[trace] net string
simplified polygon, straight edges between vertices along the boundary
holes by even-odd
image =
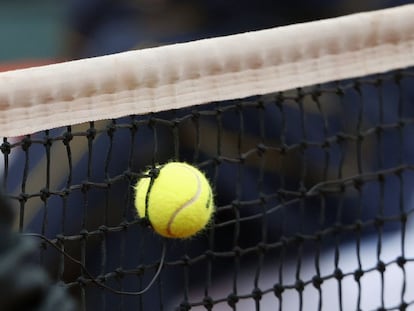
[[[24,233],[21,235],[29,237],[38,238],[54,248],[60,254],[68,259],[73,263],[77,265],[81,268],[82,274],[85,274],[85,276],[81,276],[78,281],[82,280],[84,282],[91,282],[97,286],[109,291],[112,293],[119,295],[136,296],[142,295],[148,291],[153,285],[160,275],[163,267],[166,255],[166,249],[167,249],[165,240],[163,241],[161,253],[159,263],[155,264],[156,268],[154,275],[150,281],[145,287],[145,288],[139,291],[125,291],[117,290],[108,286],[104,284],[105,277],[94,277],[88,270],[84,261],[84,255],[82,260],[78,260],[63,250],[56,244],[42,234],[32,233]]]
[[[414,65],[414,4],[394,8],[287,26],[235,35],[122,53],[112,55],[0,73],[0,131],[3,136],[13,137],[32,133],[51,128],[125,116],[133,114],[142,114],[224,100],[281,91],[331,81],[378,73]]]
[[[183,268],[187,279],[185,287],[186,294],[182,301],[184,306],[213,306],[225,301],[235,309],[241,309],[240,304],[247,300],[258,303],[273,293],[279,295],[280,291],[288,292],[294,290],[299,292],[305,304],[306,298],[302,295],[303,290],[324,281],[337,280],[340,288],[342,279],[349,278],[361,278],[361,272],[366,274],[377,270],[376,266],[371,266],[359,268],[355,271],[346,271],[341,266],[339,257],[343,258],[344,254],[339,248],[341,240],[337,234],[338,230],[345,235],[350,232],[361,231],[365,228],[382,227],[377,224],[403,221],[403,217],[412,217],[414,209],[403,209],[396,211],[391,215],[380,215],[363,222],[341,223],[340,216],[341,212],[338,211],[338,226],[333,226],[321,231],[305,232],[298,226],[299,234],[278,240],[270,238],[266,241],[266,232],[262,233],[260,243],[248,248],[241,248],[238,240],[243,231],[242,225],[250,220],[265,221],[270,216],[280,211],[288,212],[293,205],[308,205],[304,200],[336,194],[340,197],[345,196],[345,192],[361,188],[364,184],[377,183],[385,186],[384,180],[393,176],[401,177],[407,173],[412,174],[414,167],[411,160],[408,164],[403,161],[404,156],[398,155],[397,163],[390,166],[382,164],[372,172],[363,164],[355,164],[355,170],[348,172],[341,161],[342,175],[335,172],[329,172],[326,166],[320,169],[323,177],[321,182],[313,182],[303,189],[303,170],[306,164],[307,169],[311,169],[309,162],[303,163],[303,156],[301,157],[302,169],[298,170],[299,181],[297,187],[293,188],[286,184],[280,189],[275,189],[267,196],[260,194],[255,201],[241,201],[239,189],[234,201],[220,207],[220,212],[227,209],[233,211],[235,217],[227,222],[221,221],[215,223],[211,231],[217,230],[219,234],[224,227],[234,226],[235,230],[230,236],[233,240],[232,247],[224,251],[216,250],[213,241],[209,250],[203,253],[200,257],[188,256],[164,262],[167,269],[162,271],[161,276],[170,268]],[[400,115],[388,121],[380,118],[381,124],[374,123],[360,127],[357,131],[328,133],[314,140],[309,132],[306,141],[289,139],[289,132],[295,120],[300,121],[306,111],[298,111],[298,118],[291,119],[287,117],[288,111],[295,93],[290,91],[286,93],[259,97],[261,102],[250,102],[246,100],[222,104],[214,104],[205,108],[198,107],[199,111],[195,114],[192,110],[156,115],[150,115],[138,120],[133,116],[120,120],[113,120],[100,124],[89,123],[88,127],[79,132],[70,130],[71,134],[84,140],[87,158],[90,158],[87,142],[92,139],[91,132],[95,132],[95,139],[101,134],[110,137],[119,138],[119,132],[123,131],[128,133],[127,141],[132,140],[135,132],[139,133],[145,131],[151,136],[155,133],[161,134],[153,136],[155,142],[147,144],[146,148],[156,150],[162,147],[157,138],[162,137],[162,126],[168,126],[168,132],[174,132],[177,127],[194,122],[196,128],[203,132],[204,128],[200,128],[205,121],[214,120],[217,127],[217,135],[214,139],[221,142],[217,146],[218,152],[208,159],[213,167],[219,167],[212,163],[231,161],[234,165],[234,171],[241,183],[246,173],[241,167],[246,164],[253,151],[261,153],[275,149],[281,152],[286,151],[288,156],[291,151],[303,154],[303,149],[315,147],[321,150],[325,149],[332,152],[330,145],[336,145],[340,148],[348,148],[344,142],[351,143],[355,148],[359,140],[368,140],[379,136],[381,141],[382,132],[393,131],[399,132],[404,128],[412,126],[413,122],[412,117]],[[325,239],[337,235],[338,239],[338,262],[335,270],[327,272],[321,264],[319,273],[315,273],[315,278],[299,276],[303,270],[303,263],[295,261],[295,265],[302,266],[297,268],[292,275],[296,275],[295,279],[282,279],[287,275],[279,274],[281,280],[279,284],[263,285],[262,281],[266,273],[264,267],[260,261],[266,252],[279,251],[284,252],[287,246],[302,246],[309,242],[315,244]],[[224,296],[215,294],[214,289],[216,282],[211,271],[206,271],[205,296],[195,300],[191,292],[191,272],[193,267],[202,262],[208,261],[213,267],[213,272],[216,267],[213,260],[214,256],[229,258],[234,264],[233,291],[229,291]],[[337,85],[335,83],[323,86],[317,86],[317,89],[302,89],[297,91],[297,95],[295,100],[297,109],[301,107],[304,96],[308,98],[318,97],[319,92],[335,95],[341,99],[341,92],[350,93],[355,89],[355,119],[360,119],[361,111],[357,93],[358,88],[372,87],[377,85],[376,80],[381,81],[385,84],[401,83],[400,78],[413,82],[413,76],[412,71],[396,72],[392,75],[388,74],[376,77],[362,78],[352,84],[338,85],[335,93],[331,89]],[[279,140],[284,142],[280,145],[278,141],[266,139],[265,134],[271,134],[263,129],[252,148],[245,136],[249,129],[249,124],[244,116],[249,116],[251,106],[257,108],[259,113],[263,107],[268,108],[278,104],[272,100],[275,98],[279,100],[279,107],[284,125],[282,126],[285,137]],[[104,220],[101,227],[85,232],[66,233],[62,236],[49,237],[50,241],[60,247],[65,246],[64,250],[70,254],[66,241],[76,241],[80,244],[88,236],[93,239],[99,236],[112,235],[116,232],[122,232],[139,224],[146,224],[140,220],[133,219],[132,221],[109,224]],[[74,190],[85,185],[87,190],[94,187],[108,189],[113,186],[113,181],[122,179],[133,180],[137,177],[143,177],[150,178],[149,174],[132,173],[136,171],[129,163],[119,174],[111,175],[110,164],[106,162],[105,179],[80,181],[78,185],[75,178],[72,185],[67,185],[67,188],[49,192],[53,196],[64,196],[65,190]],[[24,138],[22,142],[16,143],[13,149],[27,148],[30,144],[30,151],[38,145],[42,146],[42,153],[47,153],[47,143],[53,141],[53,145],[64,143],[67,135],[63,135],[59,130],[54,137],[53,131],[47,132]],[[93,273],[97,282],[114,282],[132,274],[141,277],[142,273],[137,268],[121,263],[119,268],[102,268],[100,275],[98,271]],[[256,253],[258,265],[251,291],[247,292],[240,287],[245,263],[243,259]],[[226,140],[226,131],[229,124],[225,115],[230,113],[235,116],[236,124],[233,130],[237,131],[234,152],[229,153],[225,148]],[[93,290],[97,284],[90,280],[90,276],[85,273],[74,280],[69,280],[66,286],[71,289],[86,287],[86,292]],[[280,198],[280,205],[272,204],[265,210],[258,209],[254,215],[241,214],[242,210],[253,205],[259,206],[275,198]],[[412,265],[413,256],[408,254],[399,259],[396,255],[392,260],[386,259],[380,267],[391,268],[403,260]],[[154,259],[142,269],[149,270],[154,269],[159,261]],[[146,162],[151,167],[151,162],[155,162],[160,157],[155,151]],[[40,188],[35,191],[29,193],[30,197],[44,197]],[[303,260],[302,248],[297,248],[295,254],[298,260]],[[281,260],[281,266],[289,267],[289,256]],[[107,149],[113,151],[117,150],[117,145],[108,142]],[[342,295],[338,289],[341,303],[346,303],[346,292]],[[193,143],[199,146],[204,137],[196,137]],[[109,157],[116,159],[116,152],[111,155],[109,150],[106,161],[110,162]],[[169,150],[172,158],[177,154],[176,147]],[[337,105],[353,104],[348,101],[337,101]],[[402,247],[407,244],[402,235],[401,239]],[[281,174],[281,179],[288,178],[288,173]],[[301,134],[298,136],[303,137],[303,128],[298,127]],[[97,155],[97,149],[95,144],[92,153]],[[402,192],[403,179],[401,179],[399,188]],[[44,170],[51,174],[53,173],[45,166]],[[298,220],[302,222],[305,216],[301,215]],[[28,208],[26,204],[25,219],[28,214]],[[394,87],[394,93],[398,99],[398,93]],[[182,141],[174,138],[175,144]],[[412,304],[408,297],[405,302]],[[393,104],[399,101],[386,101]],[[87,208],[89,217],[91,209]],[[321,297],[320,305],[324,304]],[[408,87],[412,84],[402,84]],[[397,104],[390,107],[397,108]],[[73,152],[75,146],[71,144]],[[321,216],[321,223],[325,217]],[[267,124],[273,127],[274,123]],[[241,186],[235,183],[236,188]],[[406,277],[409,281],[409,272]],[[242,109],[246,114],[241,114]],[[67,177],[71,174],[68,170]],[[78,254],[75,258],[81,258]],[[327,301],[324,295],[323,301]],[[180,113],[186,114],[181,117]],[[192,119],[193,115],[198,118]],[[208,110],[213,107],[213,111]],[[339,114],[343,110],[338,110]],[[239,130],[244,134],[239,134]],[[362,169],[357,169],[358,165]],[[39,186],[44,186],[43,182]],[[368,92],[366,96],[372,93]]]

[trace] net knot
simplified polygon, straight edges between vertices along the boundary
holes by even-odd
[[[296,234],[294,237],[294,239],[295,243],[300,244],[304,243],[305,239],[305,237],[304,236],[300,234]]]
[[[84,287],[87,283],[87,279],[82,276],[79,276],[77,279],[77,283],[82,287]]]
[[[11,145],[8,141],[4,141],[1,146],[0,149],[3,154],[8,154],[6,155],[10,154],[11,150]]]
[[[189,302],[185,301],[183,302],[181,302],[179,307],[178,311],[189,311],[191,308],[191,304],[190,306]]]
[[[378,134],[380,134],[385,130],[379,125],[375,127],[375,132]]]
[[[120,227],[122,227],[123,231],[126,231],[128,229],[129,225],[130,224],[126,221],[124,221],[120,223]]]
[[[339,279],[339,281],[343,279],[344,275],[341,269],[337,268],[336,268],[334,272],[334,276],[338,281]]]
[[[96,278],[97,281],[101,283],[105,283],[107,281],[107,277],[104,275],[98,275]]]
[[[133,133],[135,133],[139,127],[140,123],[139,121],[134,118],[135,119],[131,120],[130,132],[131,131]]]
[[[262,242],[257,245],[257,250],[259,254],[263,254],[267,252],[269,248],[267,244]]]
[[[275,284],[273,287],[273,291],[276,297],[281,298],[282,294],[284,291],[284,287],[280,284]]]
[[[148,174],[150,178],[155,179],[159,176],[160,172],[160,168],[153,166],[155,167],[153,167],[149,170]]]
[[[214,303],[213,299],[209,296],[205,296],[207,297],[204,297],[203,301],[203,305],[205,306],[207,310],[209,310],[213,308]]]
[[[242,252],[242,249],[239,247],[237,246],[233,248],[233,252],[235,257],[240,257]]]
[[[354,276],[355,281],[359,282],[359,281],[362,277],[364,275],[364,271],[360,269],[357,269],[356,271],[355,269]]]
[[[189,266],[190,264],[190,257],[188,255],[184,255],[182,258],[183,264],[185,266]]]
[[[97,132],[95,128],[91,127],[86,131],[86,137],[91,140],[95,138]]]
[[[41,188],[40,194],[40,198],[42,201],[46,201],[50,196],[51,194],[49,190],[50,189],[44,188],[42,190]]]
[[[211,250],[207,250],[205,253],[206,258],[208,258],[210,260],[214,260],[216,256],[215,255],[213,251]]]
[[[18,199],[20,203],[24,203],[28,200],[29,196],[28,194],[24,193],[20,193],[18,197]]]
[[[262,205],[263,204],[264,204],[268,202],[268,196],[264,193],[260,192],[259,195],[259,199]]]
[[[402,120],[399,120],[398,123],[398,127],[399,129],[403,129],[406,125],[406,122]]]
[[[197,110],[193,110],[192,112],[192,116],[193,120],[198,120],[200,116],[200,112]]]
[[[123,278],[125,274],[122,268],[121,267],[117,267],[119,268],[116,268],[114,272],[115,272],[116,276],[119,278]]]
[[[400,305],[399,310],[403,311],[407,310],[408,306],[409,306],[406,302],[402,302]]]
[[[380,261],[378,262],[376,267],[378,271],[382,273],[385,272],[386,268],[386,266],[384,262]]]
[[[295,289],[299,292],[303,292],[305,285],[303,281],[301,280],[297,280],[295,283]]]
[[[363,224],[361,220],[357,220],[356,222],[355,220],[354,227],[354,231],[358,232],[361,231],[361,230],[363,226]]]
[[[103,233],[109,232],[107,231],[109,230],[108,227],[106,225],[101,225],[99,228],[99,230]]]
[[[49,136],[45,136],[43,143],[43,144],[45,147],[49,147],[51,146],[53,141]]]
[[[322,96],[322,93],[320,89],[314,89],[311,94],[312,100],[316,102],[320,100],[319,99],[318,97]]]
[[[258,288],[257,287],[253,289],[252,294],[252,298],[257,301],[261,300],[263,295],[262,291]]]
[[[232,293],[233,294],[229,294],[227,298],[227,302],[230,307],[235,308],[235,306],[239,300],[238,296],[236,294]]]
[[[90,186],[89,182],[86,181],[82,183],[81,186],[81,192],[83,193],[87,193],[91,187],[91,184]]]
[[[89,233],[87,229],[82,229],[80,232],[80,234],[84,240],[85,239],[89,236]]]
[[[217,157],[213,157],[212,159],[216,165],[220,165],[222,161],[220,157],[221,156],[215,156]]]
[[[237,200],[233,200],[231,203],[231,204],[234,209],[238,209],[240,206],[241,205],[239,200],[235,199]]]
[[[136,269],[136,275],[139,276],[144,274],[146,270],[146,269],[145,265],[141,264],[137,266]]]
[[[108,125],[107,124],[106,131],[108,136],[112,138],[114,133],[116,129],[115,125],[116,124],[112,123]]]
[[[21,146],[24,151],[27,151],[30,147],[32,143],[32,142],[29,136],[27,136],[22,140],[22,144]]]
[[[317,275],[312,278],[312,283],[315,288],[320,289],[321,284],[322,286],[323,280],[319,275]]]
[[[353,182],[353,185],[356,190],[360,190],[362,187],[364,183],[362,179],[360,178],[355,178]]]
[[[307,149],[309,145],[307,141],[303,140],[299,143],[299,144],[302,150],[303,150]]]
[[[341,132],[337,134],[336,137],[336,141],[339,145],[340,144],[346,140],[346,135],[343,133]]]
[[[65,241],[65,236],[62,234],[57,234],[56,237],[57,241],[59,241],[61,243]]]
[[[150,221],[147,217],[143,217],[138,220],[140,220],[140,224],[144,227],[147,228],[151,228],[152,226],[152,225]]]
[[[136,176],[128,169],[123,172],[123,176],[128,180],[130,181],[136,178]],[[108,188],[110,187],[111,183],[111,181],[109,180],[107,180]]]
[[[407,261],[405,258],[406,257],[400,256],[399,256],[396,261],[397,265],[402,268],[403,268]]]
[[[65,132],[63,135],[63,144],[67,146],[69,143],[73,138],[73,134],[70,132]]]
[[[66,188],[62,190],[60,195],[63,197],[67,197],[69,194],[70,196],[71,190],[68,188]]]
[[[259,143],[256,147],[258,156],[262,156],[266,153],[267,149],[265,145],[261,143]]]
[[[402,212],[400,216],[400,221],[405,224],[406,223],[408,218],[407,213],[403,212]]]
[[[375,216],[375,220],[374,222],[375,226],[377,229],[381,228],[384,224],[384,219],[380,218],[382,217],[377,216],[376,218]]]
[[[325,140],[322,144],[322,148],[327,149],[329,149],[331,146],[331,142],[329,140]]]

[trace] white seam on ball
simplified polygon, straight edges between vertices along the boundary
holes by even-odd
[[[182,166],[190,172],[196,177],[197,181],[197,191],[193,197],[191,198],[177,209],[174,212],[168,222],[167,227],[167,233],[171,236],[175,236],[171,231],[171,227],[173,222],[176,217],[181,211],[195,202],[200,197],[201,193],[201,182],[200,178],[197,173],[193,172],[192,169],[191,169],[186,166]]]

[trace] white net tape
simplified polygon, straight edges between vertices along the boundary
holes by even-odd
[[[178,108],[211,102],[274,92],[326,82],[378,73],[414,65],[414,4],[395,8],[276,28],[272,29],[129,52],[112,55],[33,68],[0,73],[0,132],[2,136],[16,136],[56,127],[104,119],[110,119],[132,114],[140,114]]]

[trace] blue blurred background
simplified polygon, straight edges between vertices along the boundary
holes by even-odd
[[[33,60],[49,61],[108,54],[138,47],[177,42],[281,25],[341,15],[356,12],[383,8],[413,2],[411,1],[389,1],[383,0],[351,1],[305,0],[279,1],[262,0],[258,1],[237,1],[201,0],[197,1],[179,0],[87,0],[64,0],[60,1],[44,0],[27,1],[23,0],[0,0],[0,63]]]

